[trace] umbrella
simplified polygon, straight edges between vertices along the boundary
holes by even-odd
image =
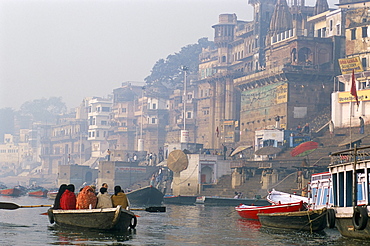
[[[179,150],[175,150],[171,152],[170,153],[167,159],[167,165],[170,170],[174,172],[180,172],[188,168],[188,158],[186,154],[183,151]]]
[[[257,155],[273,155],[278,153],[281,152],[281,148],[271,146],[267,146],[265,147],[264,147],[260,149],[259,149],[254,153]]]
[[[249,145],[245,145],[247,146],[240,146],[235,149],[230,155],[231,157],[239,153],[244,150],[251,148],[253,147]]]
[[[290,153],[292,157],[296,157],[297,156],[301,157],[306,156],[318,148],[318,143],[313,141],[309,141],[302,143],[294,148]]]

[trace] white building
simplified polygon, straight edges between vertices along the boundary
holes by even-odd
[[[110,122],[112,103],[112,98],[105,99],[107,98],[101,98],[95,97],[87,100],[88,114],[88,140],[91,141],[92,153],[92,158],[102,157],[106,155],[105,153],[109,147],[108,143],[106,140],[108,136],[108,132],[110,128]]]
[[[338,81],[344,84],[344,91],[337,91],[332,93],[332,119],[335,127],[341,128],[348,127],[356,127],[360,125],[359,117],[361,116],[364,120],[367,125],[370,120],[370,71],[363,71],[355,74],[356,82],[356,88],[359,102],[359,106],[357,106],[355,98],[350,94],[350,90],[352,81],[352,74],[346,74],[338,76]]]

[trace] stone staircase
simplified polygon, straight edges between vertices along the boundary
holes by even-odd
[[[216,185],[208,186],[202,186],[204,187],[203,189],[200,193],[201,196],[212,196],[231,197],[229,198],[234,197],[234,194],[236,190],[231,188],[231,175],[223,175],[218,181]]]

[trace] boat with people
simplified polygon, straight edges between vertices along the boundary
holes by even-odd
[[[369,205],[370,161],[370,146],[358,147],[354,146],[354,148],[336,152],[331,154],[331,161],[329,167],[329,171],[332,176],[333,190],[333,202],[334,206],[331,210],[331,219],[335,221],[335,225],[342,236],[361,239],[370,239]]]
[[[288,212],[307,210],[307,209],[303,203],[303,201],[299,201],[301,202],[283,204],[279,204],[275,205],[275,204],[268,206],[254,206],[246,205],[242,204],[236,207],[235,208],[235,209],[242,218],[258,220],[258,218],[257,214],[266,213]]]
[[[84,209],[67,210],[55,209],[50,208],[48,211],[48,215],[50,223],[65,227],[75,227],[89,229],[93,229],[109,231],[119,231],[124,232],[135,228],[137,223],[137,219],[134,213],[130,211],[121,208],[120,205],[115,208]]]
[[[264,227],[280,229],[290,229],[303,231],[316,232],[324,230],[327,226],[327,208],[323,208],[321,209],[311,210],[291,212],[266,213],[258,213],[257,215],[262,226]]]
[[[131,204],[140,205],[138,206],[146,205],[144,206],[153,205],[158,205],[162,204],[163,200],[164,194],[156,188],[152,186],[145,186],[147,187],[143,187],[136,190],[131,191],[127,193],[126,194]]]
[[[233,206],[235,207],[241,204],[255,206],[267,206],[272,204],[265,199],[257,198],[232,198],[213,196],[200,196],[202,197],[197,197],[196,202],[202,204],[212,206]]]

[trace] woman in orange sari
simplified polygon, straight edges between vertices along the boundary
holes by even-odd
[[[91,206],[92,209],[96,208],[97,200],[94,189],[90,186],[85,186],[78,195],[77,198],[76,205],[76,209],[89,209],[91,204]]]

